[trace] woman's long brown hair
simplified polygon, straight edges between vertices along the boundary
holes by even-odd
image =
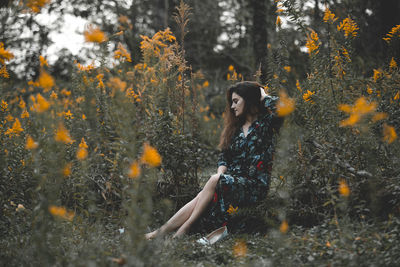
[[[260,100],[261,96],[260,88],[263,86],[255,82],[243,81],[235,84],[228,89],[226,94],[227,100],[225,111],[223,115],[224,119],[224,127],[220,137],[219,149],[223,150],[228,148],[231,142],[232,138],[235,133],[244,123],[246,119],[247,114],[254,115],[258,114],[262,109],[262,105]],[[232,104],[232,95],[234,92],[243,98],[245,106],[242,115],[237,118],[231,108]]]

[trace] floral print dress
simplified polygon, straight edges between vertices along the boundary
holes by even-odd
[[[225,225],[229,224],[230,213],[233,209],[251,206],[254,205],[265,198],[269,188],[274,149],[278,132],[283,120],[276,115],[276,103],[279,97],[267,96],[263,99],[265,110],[251,125],[248,130],[247,136],[245,136],[243,130],[239,129],[233,137],[231,144],[227,149],[222,151],[218,162],[218,166],[227,166],[227,171],[221,175],[213,199],[208,209],[199,221],[201,228],[206,231],[212,230]]]

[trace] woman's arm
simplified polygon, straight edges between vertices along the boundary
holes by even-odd
[[[218,167],[217,174],[222,174],[226,172],[227,168],[227,167],[222,165]]]

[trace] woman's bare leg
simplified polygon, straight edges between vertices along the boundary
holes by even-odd
[[[197,195],[198,200],[196,202],[195,206],[190,215],[180,227],[176,233],[175,233],[174,237],[177,237],[182,235],[188,232],[188,231],[192,225],[200,216],[205,209],[206,209],[210,202],[215,192],[215,189],[218,182],[219,178],[220,175],[213,175],[206,184],[201,192]]]
[[[195,206],[196,206],[198,199],[198,194],[194,199],[189,202],[184,206],[172,217],[162,226],[158,229],[150,233],[147,233],[145,236],[146,239],[152,239],[159,235],[162,235],[170,232],[176,229],[182,225],[191,215]]]

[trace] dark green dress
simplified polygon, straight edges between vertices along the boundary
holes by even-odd
[[[212,201],[208,209],[199,221],[201,228],[205,231],[209,231],[228,224],[231,217],[228,211],[230,206],[240,209],[243,207],[253,206],[266,197],[269,188],[275,143],[279,129],[282,124],[283,120],[276,115],[276,107],[275,107],[278,97],[266,96],[263,101],[266,108],[251,125],[248,130],[247,137],[240,128],[233,137],[229,148],[221,152],[217,166],[227,166],[227,171],[221,175]]]

